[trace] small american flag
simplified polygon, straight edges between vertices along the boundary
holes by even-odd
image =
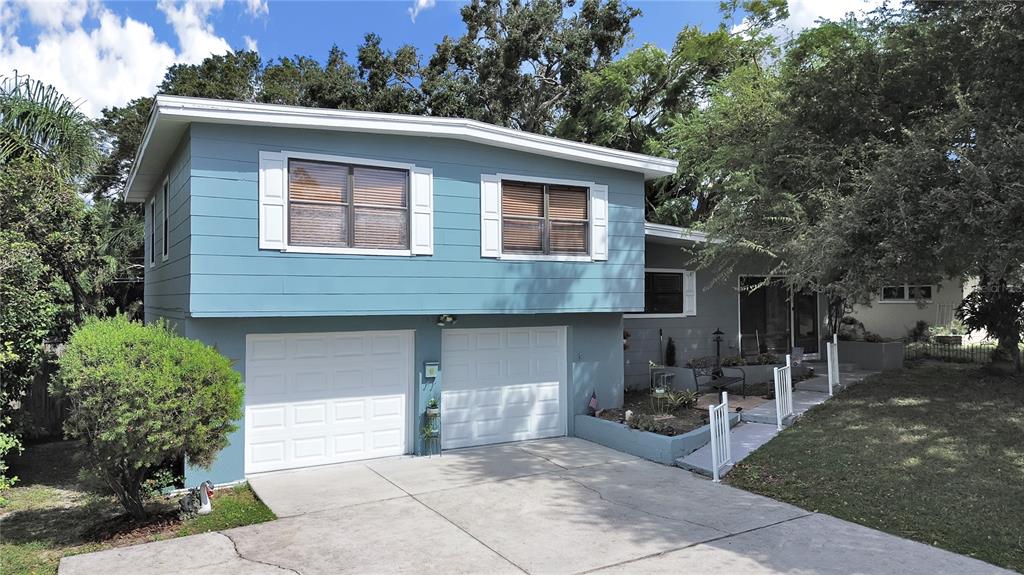
[[[598,402],[596,394],[596,392],[592,392],[592,394],[591,398],[589,402],[589,408],[594,411],[596,412],[598,407]]]

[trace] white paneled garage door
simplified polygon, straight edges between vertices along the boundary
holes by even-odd
[[[248,335],[246,344],[245,472],[252,473],[403,454],[407,452],[410,389],[412,385],[413,331],[381,331],[302,334]]]
[[[442,442],[444,449],[565,435],[566,431],[565,419],[566,393],[566,327],[485,329],[451,329],[443,331],[442,348]]]

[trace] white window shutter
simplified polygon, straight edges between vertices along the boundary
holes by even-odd
[[[259,248],[281,250],[285,249],[286,212],[285,197],[286,157],[280,153],[260,151],[259,156]]]
[[[434,246],[433,203],[433,185],[432,168],[413,167],[411,171],[411,235],[410,247],[412,255],[432,255]]]
[[[596,261],[603,261],[608,259],[608,189],[606,185],[595,185],[591,186],[591,225],[592,259]]]
[[[696,298],[696,273],[693,271],[683,271],[683,294],[684,298],[683,307],[683,316],[693,316],[697,315]]]
[[[500,179],[495,175],[481,175],[481,257],[492,258],[498,258],[501,254],[501,204]]]

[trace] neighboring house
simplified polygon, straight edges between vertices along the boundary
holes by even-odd
[[[573,415],[584,412],[593,391],[608,405],[621,399],[623,377],[622,314],[644,308],[644,181],[675,173],[676,162],[531,134],[472,121],[158,96],[125,192],[127,201],[144,202],[146,223],[145,320],[164,318],[182,334],[211,344],[234,361],[246,384],[244,420],[210,470],[186,469],[186,483],[234,481],[252,473],[424,451],[421,433],[427,400],[440,397],[443,449],[573,433]]]
[[[884,287],[869,305],[855,305],[849,315],[861,322],[866,330],[887,338],[905,338],[920,320],[933,327],[947,327],[955,321],[955,311],[967,292],[965,283],[959,280],[947,280],[937,285],[896,285]],[[918,302],[918,293],[923,301]]]
[[[696,358],[740,356],[748,359],[766,351],[781,356],[798,346],[809,359],[824,358],[822,341],[827,335],[827,301],[819,294],[795,291],[780,285],[769,285],[753,291],[740,291],[740,286],[762,283],[769,266],[753,261],[726,281],[716,280],[714,271],[696,269],[693,257],[709,239],[699,231],[648,222],[645,226],[645,303],[643,313],[626,313],[624,323],[626,347],[624,372],[626,388],[639,388],[650,383],[650,362],[664,364],[668,339],[672,339],[676,348],[676,365],[681,366]],[[964,292],[959,281],[948,281],[939,286],[894,286],[884,289],[874,306],[854,306],[852,315],[862,322],[867,330],[889,338],[903,338],[919,319],[933,325],[949,325]],[[927,303],[919,305],[914,300],[916,290],[922,290]],[[720,345],[715,343],[716,331],[722,332]]]

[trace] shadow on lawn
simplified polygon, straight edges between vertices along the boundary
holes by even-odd
[[[736,467],[728,479],[731,484],[808,508],[1016,569],[1024,569],[1024,549],[1018,535],[1024,531],[1024,515],[1014,511],[1024,499],[1024,409],[1024,379],[992,375],[975,366],[920,366],[875,376],[805,415],[802,420]]]

